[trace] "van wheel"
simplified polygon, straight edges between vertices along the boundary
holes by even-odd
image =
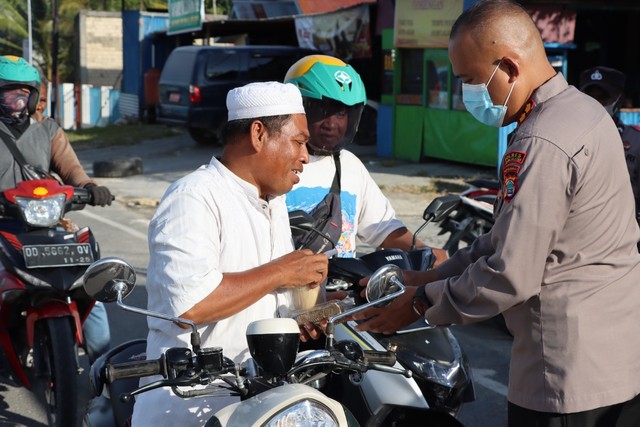
[[[218,135],[214,130],[190,127],[188,130],[190,135],[198,144],[205,145],[215,145],[219,143],[220,139]]]
[[[94,177],[125,177],[135,175],[143,174],[143,168],[142,159],[138,157],[134,157],[132,158],[123,158],[110,161],[97,161],[93,163],[93,173]]]

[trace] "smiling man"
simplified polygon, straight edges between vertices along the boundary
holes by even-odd
[[[148,309],[191,320],[198,325],[203,347],[222,347],[225,356],[240,364],[250,356],[245,337],[247,325],[256,320],[275,317],[280,306],[289,307],[291,300],[289,288],[318,285],[326,277],[328,261],[326,255],[314,255],[310,250],[294,251],[283,194],[299,181],[298,175],[308,161],[307,142],[309,135],[300,93],[295,86],[272,82],[250,84],[230,91],[227,97],[228,119],[224,131],[225,146],[220,161],[213,157],[209,163],[171,185],[163,198],[149,227]],[[139,395],[134,407],[133,426],[203,426],[214,411],[232,402],[228,398],[216,397],[181,399],[165,388]],[[147,358],[158,358],[168,347],[190,347],[190,332],[170,322],[149,317]],[[156,380],[151,378],[140,381],[144,383]]]

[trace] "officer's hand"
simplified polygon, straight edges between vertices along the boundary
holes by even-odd
[[[409,286],[407,286],[404,294],[392,301],[390,305],[382,308],[373,307],[353,315],[353,320],[365,320],[356,327],[356,330],[363,331],[371,331],[375,333],[392,334],[415,321],[420,317],[414,312],[412,299],[417,288]]]
[[[113,197],[108,188],[103,186],[98,186],[94,184],[90,184],[84,187],[88,190],[92,197],[92,201],[90,204],[93,206],[100,206],[111,205]]]

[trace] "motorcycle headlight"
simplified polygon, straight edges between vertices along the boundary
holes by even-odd
[[[338,423],[336,418],[328,407],[318,402],[309,400],[305,400],[296,403],[275,415],[262,426],[267,427],[295,427],[299,426],[320,427],[338,427]]]
[[[36,199],[20,197],[15,197],[16,201],[22,212],[24,219],[29,225],[41,227],[48,227],[57,224],[63,215],[66,198],[66,194],[57,194],[50,197],[40,199]]]

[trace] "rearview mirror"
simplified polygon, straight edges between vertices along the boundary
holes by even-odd
[[[431,222],[438,222],[442,220],[459,205],[461,200],[458,195],[449,195],[445,196],[441,196],[436,198],[428,205],[423,214],[423,220]]]
[[[400,290],[401,286],[398,285],[398,281],[403,284],[403,277],[402,270],[396,264],[388,264],[381,267],[372,274],[367,285],[365,294],[368,302],[375,302],[386,296],[394,293]],[[391,299],[380,303],[376,304],[377,307],[383,307],[391,303]]]
[[[123,300],[135,287],[136,275],[133,267],[121,259],[113,257],[107,257],[94,262],[88,267],[83,276],[83,286],[85,290],[91,297],[100,302],[107,303],[117,301],[119,291],[122,295]]]

